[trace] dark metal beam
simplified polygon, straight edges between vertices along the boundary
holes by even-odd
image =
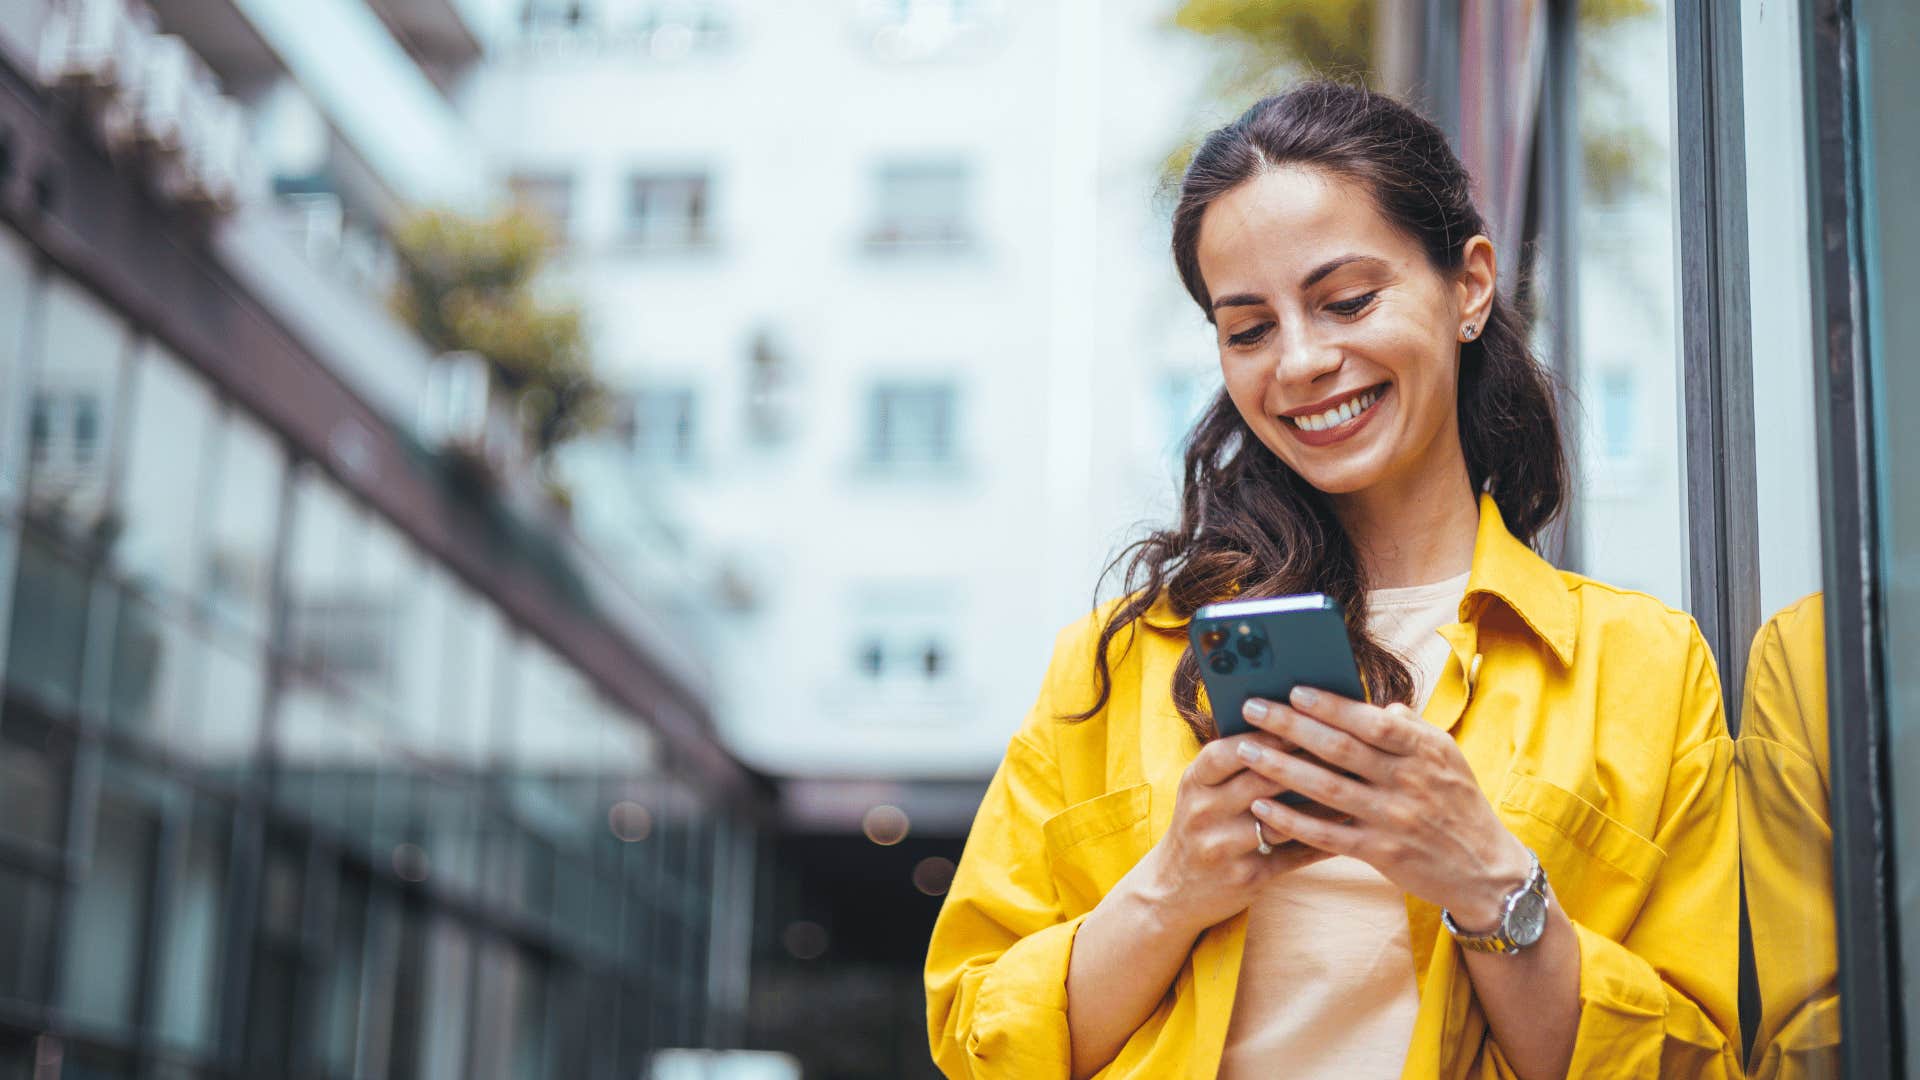
[[[1866,339],[1868,323],[1860,226],[1859,125],[1851,2],[1847,0],[1802,0],[1803,62],[1814,355],[1825,607],[1833,814],[1835,905],[1844,1076],[1857,1080],[1883,1080],[1903,1074],[1904,1034],[1899,1018],[1898,937],[1893,901],[1893,840],[1890,836],[1886,712],[1882,689],[1874,445]]]
[[[1728,725],[1736,725],[1748,646],[1760,623],[1757,500],[1752,399],[1743,104],[1739,7],[1706,0],[1676,0],[1672,8],[1674,141],[1673,165],[1684,444],[1684,478],[1687,513],[1688,606],[1719,663]]]

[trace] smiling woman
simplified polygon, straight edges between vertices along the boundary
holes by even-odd
[[[1214,327],[1224,386],[1187,442],[1179,522],[1144,538],[1124,558],[1127,593],[1061,634],[1043,692],[987,792],[930,943],[927,970],[931,1048],[947,1075],[977,1077],[1736,1076],[1737,851],[1727,738],[1715,668],[1693,620],[1649,598],[1554,569],[1529,546],[1562,507],[1567,484],[1552,389],[1497,281],[1496,255],[1460,164],[1436,127],[1399,103],[1363,89],[1317,82],[1263,101],[1204,141],[1186,175],[1173,224],[1173,255],[1188,290]],[[1289,701],[1248,701],[1248,732],[1220,737],[1184,629],[1206,603],[1312,592],[1337,600],[1370,701],[1299,688]]]

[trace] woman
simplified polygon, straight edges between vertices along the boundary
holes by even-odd
[[[1061,634],[1042,693],[988,789],[930,943],[927,978],[932,1054],[949,1077],[1736,1076],[1736,823],[1717,673],[1693,621],[1653,600],[1554,569],[1528,547],[1561,507],[1565,475],[1550,384],[1526,347],[1526,326],[1497,292],[1495,251],[1469,198],[1469,179],[1435,127],[1394,101],[1357,88],[1315,83],[1263,101],[1206,140],[1187,172],[1173,223],[1174,257],[1187,288],[1215,328],[1225,386],[1189,440],[1180,522],[1133,548],[1126,596]],[[1309,590],[1339,599],[1373,705],[1312,692],[1248,706],[1250,733],[1217,739],[1183,629],[1202,603]],[[1291,789],[1324,808],[1313,815],[1274,800]]]

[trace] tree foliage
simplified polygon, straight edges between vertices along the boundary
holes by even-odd
[[[515,399],[534,453],[542,457],[561,443],[598,425],[605,411],[607,392],[592,370],[584,313],[577,304],[546,299],[536,287],[536,278],[551,257],[555,242],[540,219],[517,209],[477,218],[440,209],[412,214],[394,233],[401,271],[390,299],[392,310],[438,352],[470,351],[485,358],[497,376],[500,386]]]
[[[1215,96],[1239,105],[1274,91],[1301,73],[1379,84],[1372,54],[1376,0],[1177,0],[1170,19],[1171,25],[1220,45],[1226,54]],[[1629,95],[1619,73],[1608,68],[1593,50],[1582,50],[1578,74],[1583,100],[1581,139],[1585,180],[1592,197],[1602,203],[1614,203],[1658,183],[1648,170],[1660,157],[1658,145],[1620,103]],[[1581,33],[1591,36],[1624,24],[1659,16],[1656,0],[1578,0],[1577,17]],[[1162,188],[1175,191],[1198,143],[1190,141],[1172,149],[1162,164]]]

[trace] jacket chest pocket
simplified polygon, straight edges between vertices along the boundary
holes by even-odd
[[[1500,813],[1518,837],[1538,854],[1554,891],[1571,914],[1594,931],[1617,940],[1631,926],[1667,855],[1662,848],[1573,792],[1530,774],[1515,772],[1508,776],[1499,804]]]
[[[1150,784],[1142,783],[1075,804],[1046,819],[1042,825],[1048,859],[1067,919],[1090,910],[1151,847],[1149,831]]]

